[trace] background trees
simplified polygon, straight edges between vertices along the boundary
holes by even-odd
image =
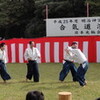
[[[25,31],[27,23],[29,23],[31,18],[35,17],[34,13],[35,9],[35,4],[34,0],[8,0],[4,1],[1,1],[0,10],[0,29],[1,29],[0,33],[3,37],[8,38],[19,37],[17,38],[21,37],[25,37],[24,31]]]
[[[58,18],[75,17],[85,17],[86,15],[86,2],[89,2],[90,6],[90,16],[100,16],[100,0],[0,0],[0,37],[9,38],[21,38],[21,37],[25,38],[29,38],[42,37],[46,35],[45,23],[44,19],[46,18],[45,15],[45,6],[48,5],[49,9],[48,8],[49,18]]]

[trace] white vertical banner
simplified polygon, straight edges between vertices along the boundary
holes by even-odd
[[[8,64],[8,46],[6,44],[5,48],[6,56],[6,60]]]
[[[10,62],[15,63],[16,61],[16,54],[15,47],[15,43],[13,44],[11,44],[11,55],[12,61]]]
[[[24,55],[22,54],[24,54],[23,50],[24,52],[23,47],[24,49],[23,44],[19,44],[19,62],[22,63],[24,62]]]
[[[63,59],[65,55],[65,50],[68,46],[69,43],[67,42],[63,42],[63,49],[64,47],[63,52]]]
[[[54,42],[54,62],[59,62],[59,42]]]
[[[37,42],[36,47],[39,51],[41,54],[41,45],[42,44],[38,43]],[[39,63],[41,63],[41,58],[36,61]]]
[[[83,43],[83,52],[85,55],[88,60],[88,43],[89,42],[85,41]]]
[[[97,41],[96,44],[96,50],[97,54],[96,52],[97,59],[96,62],[100,62],[100,41]]]
[[[46,63],[50,62],[50,42],[45,42],[45,59]]]

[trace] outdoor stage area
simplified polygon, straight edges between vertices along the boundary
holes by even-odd
[[[40,78],[40,82],[38,83],[34,83],[33,81],[25,82],[26,68],[26,64],[24,63],[11,63],[7,64],[7,69],[9,73],[12,77],[11,81],[10,79],[5,85],[3,82],[0,77],[0,100],[25,100],[26,93],[29,91],[34,90],[38,90],[43,92],[45,96],[45,100],[58,100],[58,92],[64,91],[71,92],[72,92],[72,95],[73,99],[71,100],[96,100],[94,99],[100,96],[100,63],[91,63],[90,62],[88,71],[86,75],[87,85],[86,87],[80,87],[80,85],[76,82],[72,82],[72,78],[70,73],[63,83],[59,82],[58,77],[59,77],[59,73],[62,67],[62,63],[43,63],[39,64]],[[77,63],[76,66],[78,66]]]

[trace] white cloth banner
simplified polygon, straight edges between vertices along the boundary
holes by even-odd
[[[89,36],[93,35],[91,36],[96,35],[100,35],[100,17],[80,17],[82,18],[78,17],[80,18],[64,18],[50,19],[46,19],[46,30],[47,36],[87,36],[91,35]]]

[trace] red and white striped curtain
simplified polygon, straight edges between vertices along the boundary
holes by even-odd
[[[100,62],[100,37],[98,36],[89,36],[91,37],[87,36],[89,37],[49,37],[45,38],[29,39],[15,39],[0,41],[0,42],[4,42],[8,45],[6,45],[7,58],[8,63],[23,63],[25,62],[24,58],[24,54],[25,50],[29,45],[28,44],[29,41],[35,41],[36,45],[36,46],[40,52],[41,54],[41,59],[38,60],[39,63],[47,63],[51,62],[55,63],[62,62],[64,55],[64,49],[74,41],[78,42],[79,47],[83,52],[86,56],[88,58],[89,62]]]

